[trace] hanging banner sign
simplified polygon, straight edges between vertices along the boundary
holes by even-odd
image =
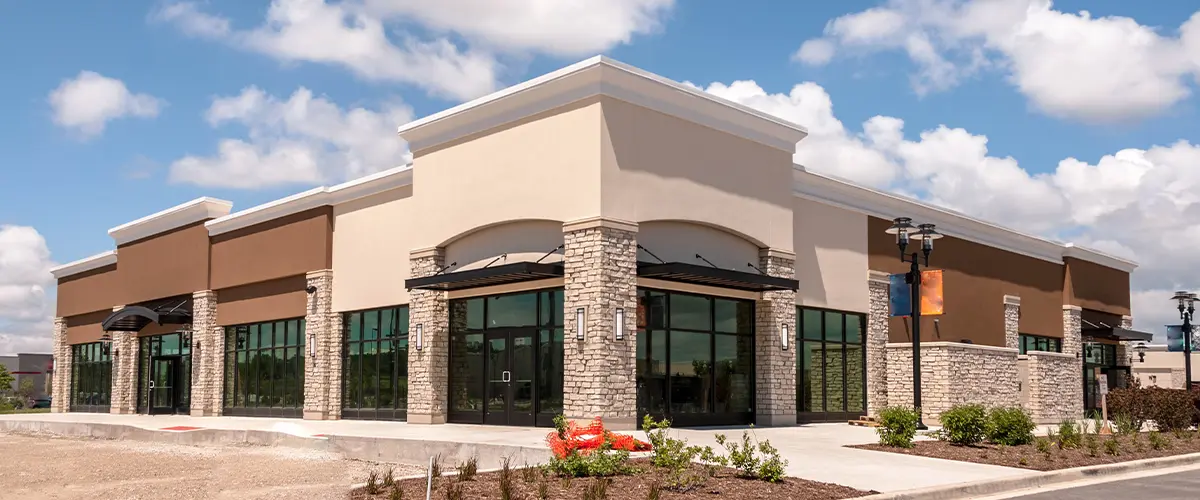
[[[921,272],[921,291],[920,304],[922,316],[935,316],[944,314],[943,275],[943,270],[926,270]]]
[[[911,316],[912,304],[910,288],[909,284],[905,281],[905,273],[889,275],[889,305],[891,317],[896,317]]]

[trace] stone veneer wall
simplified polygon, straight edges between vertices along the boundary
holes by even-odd
[[[1005,346],[1012,349],[1018,349],[1019,353],[1020,343],[1019,323],[1020,315],[1020,307],[1021,301],[1019,296],[1005,295],[1003,298],[1004,309],[1005,333]]]
[[[319,420],[340,419],[341,359],[341,333],[339,316],[332,311],[333,270],[319,270],[306,273],[307,287],[316,291],[307,294],[305,324],[305,350],[304,403],[303,418]],[[315,356],[311,354],[315,349]]]
[[[889,405],[888,382],[889,369],[887,348],[889,333],[889,283],[888,272],[870,271],[868,279],[869,301],[869,309],[865,342],[867,370],[867,413],[871,416],[878,416],[881,410]]]
[[[928,342],[921,345],[922,413],[927,423],[935,423],[942,412],[957,404],[976,403],[988,406],[1017,406],[1020,400],[1016,349],[949,342]],[[912,345],[908,343],[892,343],[887,345],[888,355],[889,405],[912,407]]]
[[[136,332],[110,332],[112,339],[111,351],[113,364],[112,382],[112,390],[110,404],[110,412],[118,414],[133,414],[137,412],[138,392],[138,376],[139,344]],[[117,306],[112,309],[117,312],[125,306]]]
[[[192,379],[190,401],[192,416],[216,416],[221,414],[224,385],[224,344],[225,339],[222,328],[218,326],[216,314],[216,292],[209,290],[193,292],[192,333]]]
[[[599,416],[613,429],[636,429],[636,360],[637,262],[636,223],[597,218],[564,223],[564,413],[570,419],[588,419]],[[616,308],[624,308],[624,340],[615,340],[615,312]],[[579,326],[576,320],[576,308],[585,308],[585,339],[576,340]]]
[[[438,291],[415,289],[410,291],[410,335],[408,365],[409,370],[408,389],[407,420],[408,424],[440,424],[446,422],[447,406],[449,342],[449,319],[447,293]],[[410,278],[432,276],[444,267],[444,248],[431,248],[411,251],[410,256]],[[421,332],[423,349],[416,349],[418,328]]]
[[[1065,419],[1080,418],[1083,413],[1082,387],[1069,384],[1063,381],[1079,378],[1076,374],[1082,370],[1079,360],[1072,354],[1050,352],[1030,351],[1025,355],[1028,374],[1023,382],[1027,387],[1022,391],[1026,395],[1025,408],[1036,423],[1058,423]]]
[[[1083,373],[1083,353],[1081,308],[1073,305],[1063,305],[1063,327],[1062,354],[1070,356],[1071,370],[1064,369],[1063,378],[1057,379],[1056,383],[1061,384],[1061,395],[1069,409],[1070,414],[1077,418],[1082,418],[1084,412]]]
[[[755,305],[756,317],[755,327],[756,403],[756,421],[757,425],[772,426],[796,425],[796,390],[796,349],[801,348],[795,343],[796,307],[796,292],[792,290],[765,291]],[[763,249],[760,253],[759,265],[768,275],[791,279],[795,278],[795,255],[789,252],[772,249]],[[789,346],[787,350],[783,350],[782,325],[788,325]]]
[[[53,362],[52,385],[51,390],[52,402],[51,411],[55,413],[66,412],[70,411],[70,403],[72,396],[70,387],[72,364],[71,346],[66,342],[67,322],[64,317],[55,317],[52,335]]]

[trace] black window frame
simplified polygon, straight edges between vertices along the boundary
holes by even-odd
[[[863,313],[827,308],[797,305],[796,310],[796,318],[792,346],[796,353],[796,395],[797,423],[838,422],[860,418],[867,413],[868,404],[866,339],[867,335],[867,315]],[[827,351],[827,345],[833,344],[842,346],[842,393],[843,411],[828,411],[829,397],[826,356],[821,355],[822,395],[821,399],[823,411],[803,411],[803,401],[809,397],[809,388],[804,386],[801,374],[804,368],[803,350],[805,342],[820,344],[822,353]],[[846,346],[856,346],[860,349],[862,370],[861,380],[862,394],[860,410],[850,410],[850,397],[847,373],[849,366]],[[821,319],[821,333],[819,341],[805,338],[804,310],[818,312]],[[831,341],[825,335],[829,313],[841,314],[842,341]],[[858,342],[847,342],[847,317],[858,317],[859,329]]]
[[[410,339],[409,304],[389,307],[343,312],[342,351],[341,415],[343,419],[406,421],[408,396],[408,352]],[[392,402],[390,407],[378,406],[380,373],[379,353],[385,342],[389,343],[393,366],[390,381],[392,388]],[[364,378],[362,358],[362,346],[374,344],[375,352],[376,389],[375,398],[377,405],[364,407]],[[366,322],[361,319],[370,313],[376,315],[376,326],[381,325],[385,314],[391,317],[391,331],[386,337],[381,328],[375,339],[368,340],[361,329],[365,327]],[[352,402],[349,398],[352,380],[349,371],[354,364],[350,362],[350,355],[355,352],[359,353],[357,398]],[[358,326],[360,330],[357,340],[352,340],[353,316],[359,316]],[[405,326],[401,330],[401,317]],[[398,347],[403,342],[403,348]]]
[[[93,342],[71,345],[71,380],[69,390],[69,412],[107,413],[111,412],[112,380],[112,367],[111,344],[107,342]],[[85,398],[81,394],[86,390],[89,395]]]
[[[302,417],[304,406],[305,369],[307,361],[307,327],[304,316],[283,319],[225,326],[225,348],[222,354],[225,373],[223,380],[222,414],[228,416],[269,417]],[[269,372],[272,393],[270,397],[274,398],[275,367],[280,365],[272,352],[278,349],[284,352],[282,366],[286,368],[291,362],[300,359],[291,377],[295,387],[286,385],[282,394],[291,390],[297,404],[288,406],[278,405],[260,405],[263,396],[260,390],[263,353],[270,351],[272,363]],[[239,353],[246,353],[246,364],[252,364],[252,354],[258,358],[254,365],[256,373],[250,380],[255,384],[255,394],[258,398],[253,406],[246,405],[240,392],[236,390],[241,377],[237,362]],[[271,325],[271,344],[264,347],[260,342],[252,350],[249,338],[251,332],[261,335],[260,328],[264,325]],[[287,343],[287,338],[292,323],[296,324],[296,343]],[[276,340],[277,324],[284,324],[282,345]],[[246,334],[244,345],[238,345],[239,333]],[[297,357],[287,357],[288,349],[294,349]],[[285,373],[284,384],[289,383]]]
[[[1019,333],[1019,354],[1025,355],[1029,352],[1030,342],[1032,342],[1033,351],[1040,352],[1047,352],[1062,353],[1062,340],[1061,338],[1022,333]]]
[[[150,377],[151,359],[159,357],[177,357],[182,367],[181,373],[183,377],[176,382],[181,385],[178,393],[181,397],[181,401],[177,401],[177,414],[190,414],[190,409],[193,368],[191,346],[192,334],[184,332],[171,332],[162,334],[138,337],[138,361],[137,384],[138,389],[136,406],[138,413],[149,413],[149,391],[148,382]],[[161,345],[163,338],[172,335],[179,336],[179,353],[171,355],[161,355]]]

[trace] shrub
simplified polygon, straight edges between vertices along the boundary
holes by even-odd
[[[385,474],[383,478],[383,486],[387,487],[391,487],[395,484],[394,473],[393,469],[389,468]]]
[[[478,470],[478,464],[477,457],[473,456],[466,461],[461,463],[456,467],[457,473],[457,479],[460,481],[468,481],[473,480]]]
[[[404,500],[404,493],[402,488],[397,484],[393,484],[389,496],[389,500]]]
[[[1127,417],[1139,431],[1147,421],[1153,421],[1159,431],[1172,431],[1176,429],[1188,429],[1200,416],[1200,409],[1197,405],[1197,396],[1200,392],[1191,392],[1181,389],[1167,389],[1155,387],[1145,388],[1115,389],[1108,394],[1108,402],[1111,413],[1116,417]]]
[[[752,442],[749,431],[744,431],[741,443],[730,441],[722,434],[716,435],[716,441],[727,449],[730,465],[737,470],[739,476],[745,478],[758,479],[769,482],[780,482],[783,478],[784,470],[788,461],[781,458],[778,451],[766,440],[758,442],[756,447]],[[765,457],[760,459],[756,454],[756,450]]]
[[[607,498],[607,489],[611,482],[611,479],[605,478],[601,478],[594,481],[585,489],[582,499],[587,500],[602,500]]]
[[[1123,413],[1114,416],[1114,424],[1116,433],[1123,435],[1133,434],[1139,432],[1141,428],[1141,424],[1136,421],[1131,415]]]
[[[656,421],[647,414],[643,419],[642,427],[650,442],[651,454],[651,462],[654,466],[675,469],[686,468],[701,452],[701,448],[694,446],[688,447],[686,439],[676,439],[669,436],[671,425],[670,421],[666,419]]]
[[[1105,453],[1109,455],[1116,456],[1120,455],[1120,445],[1115,436],[1106,440],[1104,444]]]
[[[513,500],[515,491],[514,488],[514,473],[510,465],[510,458],[504,457],[502,460],[502,467],[499,474],[499,489],[501,500]]]
[[[875,429],[879,436],[881,445],[905,448],[913,448],[913,440],[916,435],[919,415],[915,410],[904,407],[889,407],[882,410],[880,414],[880,426]]]
[[[549,498],[548,486],[548,482],[544,479],[538,483],[537,489],[536,496],[538,500],[543,500]]]
[[[444,500],[463,500],[463,492],[461,483],[448,483],[444,490]]]
[[[1088,452],[1089,456],[1094,457],[1098,456],[1098,452],[1100,445],[1100,441],[1096,434],[1089,434],[1084,437],[1084,444]]]
[[[366,492],[370,495],[375,495],[381,492],[381,488],[378,482],[378,473],[373,470],[369,472],[366,484]]]
[[[975,445],[980,443],[985,439],[987,428],[987,411],[984,406],[977,404],[967,404],[965,405],[957,405],[942,413],[940,418],[944,431],[942,435],[949,442],[960,445]]]
[[[1072,420],[1065,420],[1060,423],[1058,431],[1059,445],[1061,449],[1073,449],[1077,448],[1081,445],[1082,437],[1076,422]]]
[[[1157,431],[1151,431],[1148,438],[1151,448],[1155,450],[1160,450],[1171,447],[1169,440]]]
[[[1043,437],[1035,437],[1034,443],[1036,450],[1041,453],[1048,454],[1052,445],[1052,441],[1050,439]]]
[[[1019,407],[994,408],[988,413],[987,432],[988,441],[998,444],[1013,446],[1028,444],[1033,441],[1033,432],[1036,426],[1029,414]]]
[[[556,429],[547,436],[547,442],[553,454],[549,463],[545,465],[545,470],[556,475],[569,477],[590,476],[609,476],[628,473],[629,469],[627,463],[631,450],[649,448],[647,444],[636,440],[630,436],[612,433],[604,428],[599,417],[586,427],[580,427],[573,422],[568,422],[563,415],[558,415],[554,419]]]

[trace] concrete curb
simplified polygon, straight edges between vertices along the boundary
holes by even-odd
[[[1189,454],[1147,459],[1111,464],[1088,466],[1044,472],[1032,472],[1026,475],[995,480],[986,480],[872,495],[861,500],[952,500],[972,498],[1083,480],[1150,470],[1163,469],[1200,464],[1200,453]]]
[[[182,432],[154,430],[121,424],[64,422],[4,419],[0,423],[0,432],[19,434],[46,434],[67,437],[150,442],[195,446],[250,445],[287,447],[326,452],[357,460],[398,463],[421,466],[427,464],[430,456],[441,454],[445,462],[456,463],[476,456],[481,468],[497,468],[504,457],[509,457],[516,463],[541,464],[550,458],[550,450],[545,448],[511,445],[364,436],[325,435],[319,436],[301,436],[275,431],[224,429],[207,428]]]

